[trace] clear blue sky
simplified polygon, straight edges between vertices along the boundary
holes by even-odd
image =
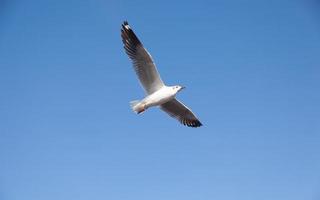
[[[94,200],[257,200],[320,200],[320,41],[320,3],[315,0],[226,0],[198,1],[102,0],[83,1],[75,0],[0,0],[0,200],[55,200],[59,199]],[[139,116],[130,111],[129,102],[144,95],[122,46],[120,35],[120,24],[127,19],[153,57],[164,80],[168,85],[181,84],[188,88],[177,96],[199,116],[204,126],[197,129],[184,127],[157,109],[151,109]]]

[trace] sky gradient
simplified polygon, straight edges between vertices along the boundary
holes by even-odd
[[[55,200],[59,199],[94,200],[200,200],[287,200],[320,200],[320,195],[320,22],[320,2],[315,0],[226,0],[198,1],[96,0],[89,1],[63,0],[0,0],[0,200]],[[121,23],[126,19],[153,57],[163,80],[169,85],[181,84],[187,87],[177,97],[192,109],[205,125],[196,129],[185,127],[157,109],[150,109],[142,115],[136,115],[130,110],[129,101],[143,98],[144,94],[135,75],[130,62],[123,49],[120,34]]]

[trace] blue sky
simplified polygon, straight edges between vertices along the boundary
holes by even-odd
[[[320,80],[320,3],[315,0],[259,0],[197,1],[95,0],[91,1],[61,0],[1,0],[0,8],[0,200],[108,199],[117,200],[174,200],[178,199],[191,200],[199,199],[240,200],[316,200],[320,199],[320,96],[319,92]],[[181,84],[188,88],[177,96],[198,115],[205,126],[197,129],[184,127],[157,109],[151,109],[139,116],[130,111],[129,101],[143,97],[143,92],[132,69],[130,62],[123,50],[120,35],[120,26],[123,20],[128,20],[130,24],[154,58],[163,79],[168,85]]]

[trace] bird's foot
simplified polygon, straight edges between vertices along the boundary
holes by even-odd
[[[139,114],[145,111],[145,109],[141,109],[143,110],[140,110],[136,113]]]
[[[139,114],[143,112],[147,109],[146,105],[144,104],[141,109],[136,113]]]

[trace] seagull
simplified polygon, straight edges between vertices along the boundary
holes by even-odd
[[[129,25],[127,21],[124,21],[122,25],[121,34],[122,39],[124,46],[125,51],[131,60],[135,71],[146,93],[146,97],[144,99],[131,101],[130,103],[132,110],[138,114],[143,112],[149,108],[158,106],[162,110],[168,114],[172,117],[176,119],[182,124],[191,127],[198,127],[202,126],[202,124],[192,111],[186,106],[178,100],[176,98],[177,93],[184,89],[185,87],[178,85],[170,86],[166,86],[161,79],[154,62],[151,56],[140,41]]]

